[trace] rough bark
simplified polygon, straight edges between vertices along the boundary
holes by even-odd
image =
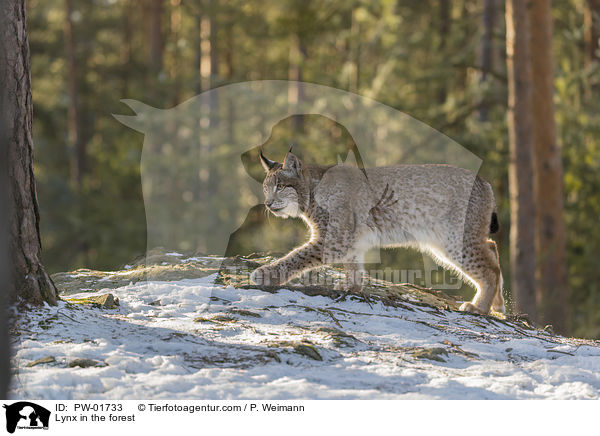
[[[532,91],[534,154],[535,234],[536,262],[536,298],[540,322],[553,325],[557,332],[565,334],[568,329],[568,294],[566,260],[566,247],[565,226],[563,216],[563,171],[561,153],[557,143],[556,126],[553,101],[554,87],[554,74],[552,50],[552,31],[551,0],[531,0],[529,10],[531,37],[531,47],[535,47],[531,54]]]
[[[1,79],[3,84],[1,91],[3,131],[6,136],[8,171],[9,255],[11,263],[11,284],[8,288],[10,300],[15,300],[17,296],[29,303],[40,304],[46,302],[56,304],[56,293],[54,285],[45,270],[40,260],[41,248],[39,225],[39,212],[33,171],[32,108],[29,48],[26,29],[25,0],[5,0],[2,4],[2,32],[3,50],[0,56]]]
[[[8,330],[8,319],[6,315],[8,298],[7,291],[9,287],[8,248],[8,216],[6,207],[0,207],[0,399],[6,399],[10,378],[10,352]],[[2,115],[0,118],[0,204],[8,204],[8,192],[7,188],[8,184],[7,174],[8,170],[7,161],[7,140],[5,123],[5,119]],[[0,92],[0,113],[4,114],[4,103],[5,93]],[[3,40],[0,40],[0,52],[2,55],[0,62],[3,62],[6,51],[3,45]],[[6,76],[7,72],[0,63],[0,81]],[[0,18],[0,29],[6,28],[4,20],[4,14]]]
[[[535,296],[534,213],[532,166],[532,149],[533,145],[531,108],[531,78],[530,69],[529,26],[526,2],[518,0],[506,0],[506,49],[509,92],[508,102],[509,152],[509,192],[511,211],[510,248],[511,281],[512,293],[517,311],[528,314],[533,320],[537,319]]]

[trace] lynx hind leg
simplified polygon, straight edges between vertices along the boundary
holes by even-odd
[[[461,305],[460,310],[485,314],[489,313],[491,307],[494,301],[500,303],[502,279],[496,253],[491,250],[490,245],[487,240],[482,244],[464,247],[461,264],[461,270],[467,278],[471,280],[477,289],[474,299]]]
[[[492,240],[488,240],[487,242],[490,250],[492,253],[500,271],[499,282],[498,280],[497,286],[496,293],[492,302],[492,310],[504,314],[505,312],[505,304],[503,294],[503,279],[500,267],[499,260],[499,256],[496,243]]]

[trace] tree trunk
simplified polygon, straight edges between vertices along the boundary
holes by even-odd
[[[8,289],[10,299],[15,300],[17,296],[30,303],[39,304],[45,302],[56,304],[56,289],[41,263],[41,247],[39,227],[39,212],[33,171],[32,108],[29,56],[29,48],[26,29],[24,0],[4,0],[1,14],[3,18],[1,39],[3,51],[0,55],[1,78],[3,85],[1,89],[2,116],[3,132],[7,142],[8,181],[9,247],[12,275],[11,285]]]
[[[149,40],[150,43],[149,48],[149,62],[151,69],[154,74],[158,74],[162,70],[163,62],[163,52],[164,46],[162,22],[163,9],[164,5],[164,0],[150,0]]]
[[[534,220],[533,183],[532,172],[532,149],[531,86],[529,36],[529,26],[526,2],[519,0],[506,0],[506,46],[509,93],[508,100],[509,152],[509,191],[511,210],[510,249],[511,279],[512,292],[518,312],[527,313],[533,320],[537,319],[535,293]]]
[[[584,11],[584,66],[589,72],[594,64],[600,61],[600,0],[586,0]],[[600,84],[595,84],[586,86],[585,93],[587,100],[589,100],[600,91]]]
[[[133,9],[132,0],[124,0],[123,10],[122,37],[121,59],[121,63],[124,67],[122,69],[122,89],[121,93],[124,97],[129,95],[129,85],[131,73],[130,65],[132,60],[132,37],[133,39],[132,19]]]
[[[290,46],[289,59],[288,79],[293,82],[289,85],[288,92],[288,101],[294,112],[297,111],[304,99],[303,76],[303,65],[306,54],[306,49],[300,35],[296,33],[292,37]],[[304,129],[302,116],[297,116],[292,119],[292,127],[295,132],[300,132]]]
[[[450,0],[441,0],[439,3],[439,38],[438,56],[442,59],[446,57],[447,43],[447,39],[449,35],[451,24],[451,4]],[[437,102],[440,104],[444,104],[447,98],[447,83],[441,82],[437,97]]]
[[[233,83],[235,76],[234,53],[233,21],[228,24],[226,31],[224,60],[226,67],[226,79],[228,83]],[[228,143],[233,144],[235,139],[234,135],[235,123],[235,103],[234,99],[230,97],[227,103],[227,121],[228,125],[227,129],[228,135]]]
[[[201,14],[197,13],[195,16],[196,35],[194,59],[194,68],[195,72],[194,76],[195,82],[195,91],[197,95],[201,93],[203,89],[203,80],[201,72],[202,64],[202,45],[203,41],[202,34],[202,28],[203,18]]]
[[[351,16],[350,42],[348,51],[352,68],[350,72],[349,81],[349,91],[355,93],[359,94],[361,83],[360,84],[361,65],[361,41],[362,43],[361,34],[361,25],[357,18],[357,9],[353,8]]]
[[[181,54],[178,42],[180,36],[182,19],[181,0],[171,0],[170,31],[170,36],[174,42],[173,47],[173,53],[171,65],[169,73],[172,84],[173,82],[171,97],[172,98],[171,105],[175,106],[179,104],[181,97],[181,89],[180,60]]]
[[[484,8],[482,18],[483,34],[480,49],[480,60],[481,72],[480,83],[484,84],[485,82],[489,80],[489,72],[493,71],[494,67],[493,44],[493,33],[496,15],[496,0],[484,0]],[[479,117],[480,121],[487,121],[489,116],[489,106],[485,95],[479,108]]]
[[[86,157],[85,142],[82,135],[81,113],[79,99],[79,81],[76,57],[76,51],[74,34],[72,20],[73,9],[72,0],[65,0],[65,25],[64,29],[65,37],[65,46],[67,62],[67,72],[69,102],[68,109],[68,138],[71,151],[71,180],[79,192],[81,188],[83,175],[85,171],[85,161]]]
[[[551,4],[550,0],[531,0],[529,8],[531,35],[531,46],[536,48],[531,53],[532,88],[534,163],[535,222],[536,273],[536,297],[540,323],[552,323],[557,332],[566,334],[568,329],[568,295],[566,261],[566,248],[565,227],[563,217],[563,170],[560,150],[557,144],[556,128],[553,99],[554,89]]]
[[[9,280],[8,225],[8,212],[6,207],[0,207],[0,399],[6,399],[10,380],[10,355],[11,355],[9,343],[7,307],[8,299],[7,291],[10,284]],[[7,131],[4,117],[0,115],[0,204],[8,204],[8,180],[7,176],[8,170],[7,162],[8,138],[5,133]],[[4,80],[8,73],[4,68],[6,48],[3,43],[4,40],[0,38],[0,80]],[[3,18],[6,11],[2,10],[0,18],[0,29],[8,28]],[[5,92],[0,92],[0,108],[5,108]],[[0,37],[4,37],[0,30]]]
[[[584,38],[585,50],[584,55],[585,67],[588,68],[592,65],[592,63],[600,59],[600,0],[586,0],[584,11]]]
[[[217,17],[218,13],[218,4],[216,0],[210,0],[209,6],[210,24],[210,30],[209,34],[210,44],[210,88],[212,89],[217,88],[219,76],[219,65],[218,60],[219,56],[218,45],[218,21]],[[214,92],[210,94],[210,126],[215,127],[218,123],[219,119],[218,114],[218,108],[219,104],[218,99],[218,93]]]

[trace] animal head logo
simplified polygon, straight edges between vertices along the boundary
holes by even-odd
[[[49,427],[50,411],[43,407],[31,402],[22,401],[8,405],[4,405],[6,418],[6,428],[9,433],[14,433],[17,428],[32,429],[41,428],[46,429]]]
[[[302,161],[324,164],[352,161],[360,168],[411,163],[445,163],[465,168],[477,173],[482,161],[471,152],[441,133],[404,113],[368,98],[337,89],[315,84],[283,81],[259,81],[232,84],[205,92],[171,109],[157,109],[135,100],[123,100],[136,115],[114,115],[118,121],[145,134],[141,160],[141,174],[147,224],[147,250],[159,247],[181,252],[194,252],[222,256],[231,247],[230,238],[250,216],[249,212],[262,205],[264,199],[262,184],[265,174],[259,155],[260,147],[269,159],[282,162],[291,142],[299,142],[293,151]],[[311,136],[311,125],[333,125],[330,136],[318,138]],[[302,100],[288,99],[290,88],[303,87]],[[288,122],[291,128],[277,129]],[[306,115],[321,121],[307,121]]]

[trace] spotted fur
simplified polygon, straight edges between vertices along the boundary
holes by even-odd
[[[447,165],[404,165],[392,167],[379,167],[363,170],[346,165],[322,166],[305,165],[290,151],[282,164],[267,159],[261,154],[261,161],[267,172],[263,185],[266,206],[276,217],[301,217],[310,229],[310,240],[273,263],[259,268],[252,273],[251,281],[256,284],[282,285],[307,270],[326,264],[341,263],[345,265],[347,279],[341,282],[342,289],[358,291],[362,288],[365,254],[371,247],[394,247],[409,246],[431,255],[439,264],[460,274],[476,288],[474,300],[461,306],[461,310],[484,313],[494,310],[503,313],[502,278],[496,244],[487,235],[498,227],[494,197],[490,184],[470,171]]]

